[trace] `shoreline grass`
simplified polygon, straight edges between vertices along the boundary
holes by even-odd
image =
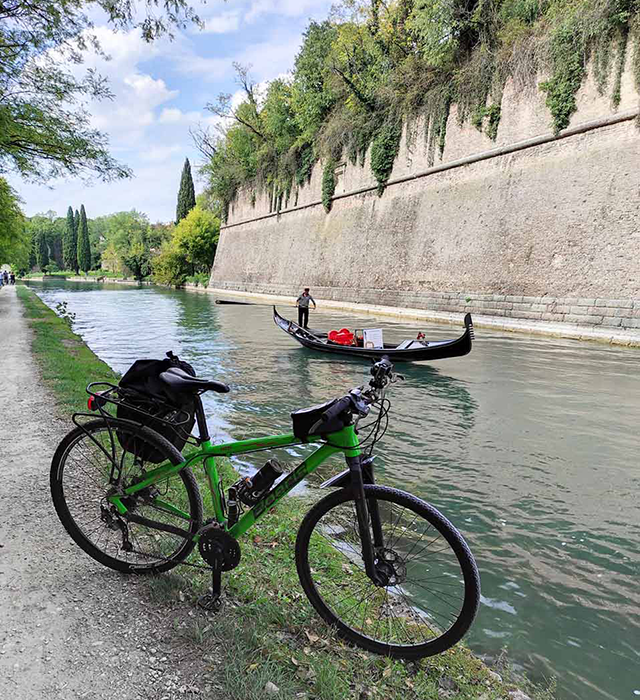
[[[521,679],[511,681],[508,668],[499,668],[502,679],[461,643],[442,654],[415,662],[404,662],[374,655],[343,643],[312,609],[299,584],[294,561],[294,546],[297,529],[312,500],[318,496],[317,491],[304,497],[288,497],[262,519],[241,541],[242,557],[238,568],[223,575],[224,608],[215,616],[194,608],[187,616],[177,614],[185,600],[192,604],[210,585],[210,571],[181,567],[168,574],[147,578],[150,602],[163,611],[169,625],[173,621],[201,652],[216,687],[202,697],[225,697],[231,700],[261,700],[266,697],[290,700],[525,700],[525,692],[539,700],[549,700],[554,697],[553,687],[536,689]],[[118,377],[33,291],[21,285],[16,289],[33,333],[33,352],[41,368],[43,377],[54,393],[64,414],[84,408],[86,400],[85,386],[91,381],[117,381]],[[238,476],[226,460],[219,466],[223,482],[228,485]],[[194,471],[205,497],[207,493],[203,472],[196,466]],[[216,654],[206,656],[212,648]],[[200,558],[192,555],[195,564]]]

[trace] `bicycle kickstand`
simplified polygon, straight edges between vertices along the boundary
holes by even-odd
[[[210,592],[200,597],[197,604],[202,608],[210,612],[218,612],[222,606],[221,595],[221,577],[223,561],[223,556],[221,551],[214,559],[212,566],[212,587]]]

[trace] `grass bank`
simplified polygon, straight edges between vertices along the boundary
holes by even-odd
[[[489,669],[462,644],[434,658],[409,663],[383,658],[343,644],[312,610],[299,585],[294,562],[294,542],[300,522],[317,494],[303,498],[289,497],[260,521],[241,542],[243,559],[237,569],[224,575],[225,604],[221,612],[212,617],[194,607],[184,615],[185,601],[194,603],[210,584],[209,572],[186,567],[148,580],[148,596],[176,633],[189,638],[211,681],[210,690],[204,697],[224,697],[230,700],[257,700],[272,696],[280,700],[492,700],[524,700],[523,690],[540,700],[552,697],[553,692],[529,689],[524,682],[510,682],[507,668],[496,668],[501,677]],[[34,334],[33,351],[46,381],[55,394],[64,413],[83,408],[86,401],[85,385],[94,379],[115,380],[118,376],[88,348],[76,334],[29,289],[21,285],[17,291]],[[238,477],[228,462],[221,466],[226,485]]]
[[[33,331],[32,351],[38,362],[44,379],[52,390],[58,401],[63,414],[86,409],[87,398],[86,385],[92,381],[117,381],[118,375],[89,349],[80,337],[72,331],[68,323],[53,312],[34,292],[20,283],[15,289],[23,307],[24,313]]]

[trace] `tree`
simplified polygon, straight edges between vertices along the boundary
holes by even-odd
[[[15,192],[9,185],[4,178],[0,177],[0,265],[8,262],[17,270],[23,272],[28,265],[28,261],[31,243],[30,232],[26,230],[24,217],[20,208],[20,200]]]
[[[195,191],[191,171],[190,162],[186,157],[182,172],[178,196],[176,215],[176,225],[196,206]]]
[[[141,280],[152,272],[151,264],[151,260],[148,248],[145,244],[144,237],[137,235],[131,242],[129,249],[123,259],[124,265],[133,273],[134,279]]]
[[[0,3],[0,173],[12,170],[29,180],[44,181],[61,176],[96,176],[106,181],[130,176],[130,170],[113,159],[107,151],[108,140],[104,134],[90,126],[90,116],[82,105],[89,99],[107,99],[112,96],[105,79],[89,68],[83,76],[77,67],[83,60],[83,55],[89,48],[103,56],[90,17],[97,7],[105,11],[111,27],[117,31],[138,27],[146,41],[150,41],[178,26],[200,21],[186,0],[149,0],[139,3],[126,0],[8,0]]]
[[[173,236],[173,243],[177,251],[182,254],[186,262],[192,266],[192,275],[197,271],[209,272],[213,263],[219,237],[220,219],[211,212],[196,206],[175,228]]]
[[[47,245],[45,232],[42,228],[37,232],[36,242],[36,256],[37,264],[42,272],[46,273],[46,268],[49,264],[48,246]]]
[[[128,212],[120,212],[101,218],[100,225],[100,239],[99,248],[103,269],[116,272],[125,272],[126,267],[139,280],[151,273],[150,262],[151,256],[150,243],[158,238],[157,234],[152,234],[148,218],[142,213],[133,210]]]
[[[79,270],[78,263],[77,255],[78,243],[80,224],[80,215],[78,210],[76,208],[74,216],[74,254],[71,261],[71,269],[77,274]]]
[[[84,205],[81,205],[80,216],[80,221],[77,244],[77,265],[79,269],[86,273],[91,267],[91,254],[86,213]]]
[[[178,287],[183,285],[189,272],[189,265],[183,255],[172,241],[165,243],[160,253],[152,261],[153,276],[155,281],[161,284],[165,284]]]
[[[64,236],[63,241],[63,254],[64,268],[70,270],[75,269],[77,258],[77,247],[76,232],[73,209],[69,205],[67,212]]]

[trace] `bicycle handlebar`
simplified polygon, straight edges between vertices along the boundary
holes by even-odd
[[[325,411],[321,418],[321,423],[327,423],[336,418],[342,413],[351,407],[352,401],[350,395],[346,395],[337,401]]]
[[[378,399],[377,390],[382,390],[393,376],[393,365],[387,356],[384,356],[372,366],[370,371],[372,378],[369,382],[371,393],[364,392],[359,389],[354,389],[347,395],[339,399],[323,413],[322,417],[311,427],[310,432],[314,432],[332,420],[339,417],[343,413],[351,409],[362,416],[368,413],[368,406]]]

